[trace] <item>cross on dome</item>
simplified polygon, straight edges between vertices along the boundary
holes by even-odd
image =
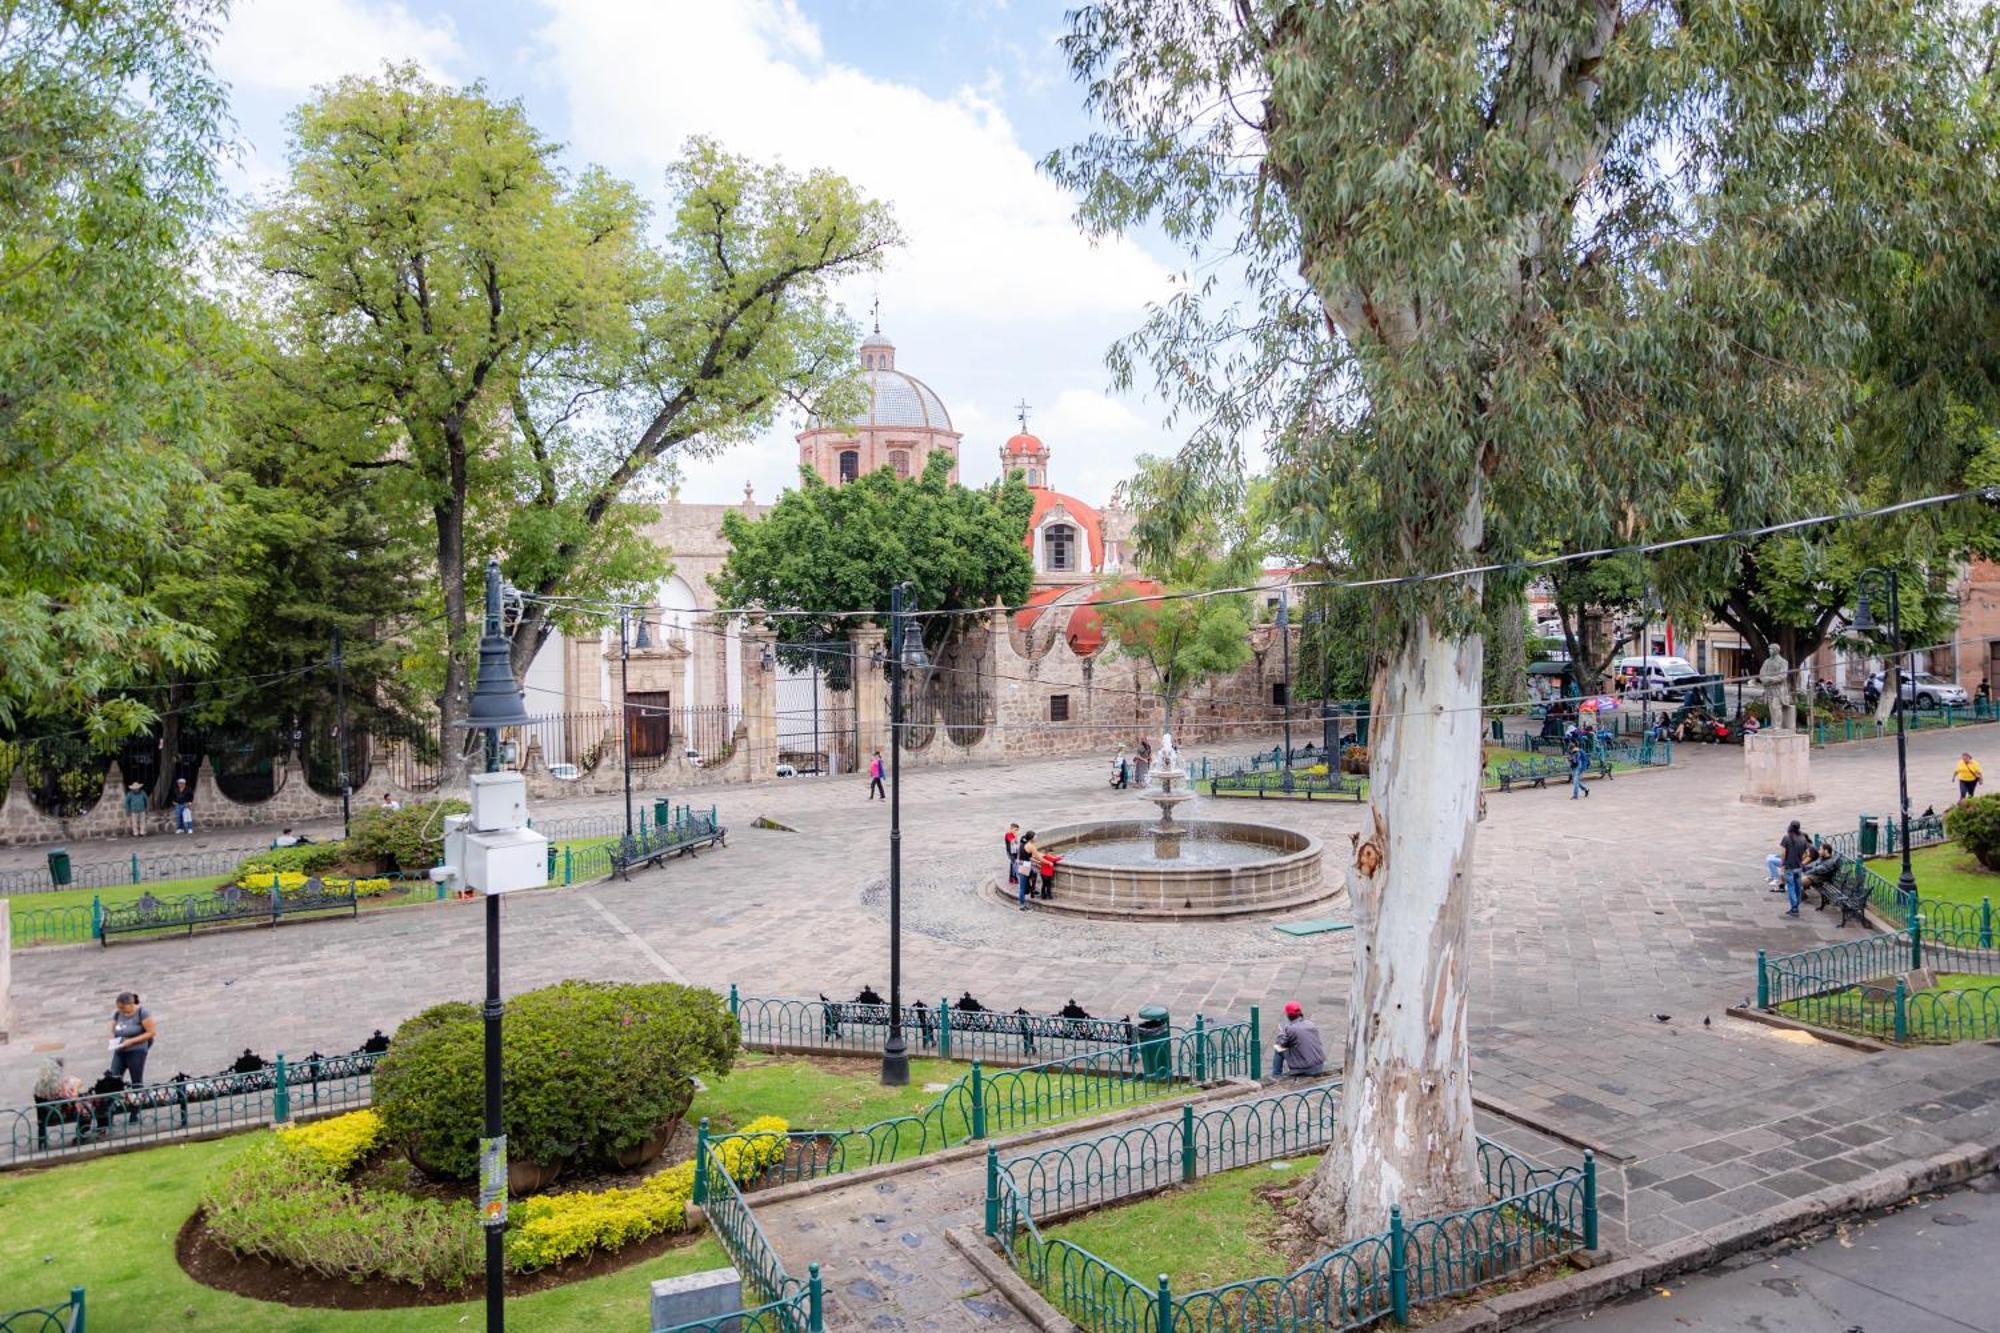
[[[1028,415],[1030,406],[1024,398],[1015,405],[1021,433],[1027,433]]]

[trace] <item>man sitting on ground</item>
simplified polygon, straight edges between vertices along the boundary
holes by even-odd
[[[1272,1077],[1316,1077],[1324,1072],[1325,1055],[1321,1034],[1316,1024],[1304,1016],[1302,1006],[1296,1001],[1289,1001],[1284,1008],[1286,1019],[1276,1037],[1273,1054]]]

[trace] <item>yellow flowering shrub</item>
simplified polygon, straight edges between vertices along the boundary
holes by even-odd
[[[269,892],[275,872],[281,896],[294,896],[302,892],[311,876],[299,871],[275,871],[269,866],[252,863],[239,867],[236,885],[246,889]],[[393,881],[386,877],[363,877],[354,879],[320,876],[322,882],[329,891],[343,891],[351,882],[358,897],[368,897],[387,893],[395,887]]]
[[[531,1271],[597,1250],[614,1251],[632,1242],[685,1227],[695,1179],[692,1160],[658,1172],[635,1187],[529,1197],[510,1204],[507,1249],[509,1267],[517,1271]],[[739,1133],[766,1137],[746,1139],[732,1138],[718,1144],[715,1152],[738,1185],[747,1184],[784,1157],[787,1124],[782,1118],[766,1116],[750,1122]]]
[[[279,1127],[278,1133],[285,1146],[292,1151],[308,1155],[336,1174],[344,1175],[384,1140],[384,1127],[380,1116],[370,1108],[310,1123]]]

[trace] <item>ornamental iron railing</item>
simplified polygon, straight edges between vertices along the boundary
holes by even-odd
[[[362,1049],[345,1055],[313,1056],[289,1063],[281,1052],[272,1063],[247,1052],[230,1071],[198,1078],[181,1075],[162,1083],[122,1086],[105,1076],[93,1087],[105,1089],[0,1110],[0,1169],[82,1157],[129,1147],[212,1136],[244,1128],[366,1107],[372,1100],[372,1071],[388,1043],[379,1033]]]
[[[85,1287],[72,1287],[67,1301],[55,1306],[23,1309],[8,1313],[0,1312],[0,1333],[87,1333]]]
[[[1905,1043],[1943,1044],[2000,1037],[2000,984],[1912,987],[1912,975],[1928,968],[1930,976],[1958,973],[1990,975],[2000,971],[2000,951],[1994,947],[1990,905],[1977,925],[1952,922],[1934,928],[1926,914],[1933,904],[1922,899],[1925,910],[1912,913],[1904,929],[1776,957],[1759,951],[1756,980],[1757,1007],[1820,1026]]]
[[[749,1308],[699,1321],[655,1329],[653,1333],[734,1333],[745,1328],[764,1333],[821,1333],[824,1327],[823,1290],[818,1263],[811,1264],[805,1281],[792,1277],[758,1221],[737,1181],[731,1175],[718,1146],[725,1140],[708,1138],[704,1120],[696,1145],[696,1170],[693,1198],[741,1275],[743,1288],[754,1302]]]
[[[1479,1139],[1478,1163],[1493,1201],[1443,1217],[1407,1222],[1393,1209],[1389,1231],[1349,1242],[1294,1272],[1177,1294],[1164,1274],[1148,1285],[1075,1242],[1042,1234],[1043,1226],[1085,1209],[1127,1201],[1211,1174],[1321,1149],[1333,1139],[1339,1085],[1327,1083],[1203,1112],[1184,1105],[1179,1116],[1002,1162],[989,1150],[985,1226],[1013,1265],[1089,1333],[1171,1333],[1360,1328],[1386,1316],[1405,1322],[1413,1305],[1471,1290],[1598,1241],[1595,1159],[1587,1152],[1580,1168],[1554,1169],[1539,1166],[1490,1141]]]

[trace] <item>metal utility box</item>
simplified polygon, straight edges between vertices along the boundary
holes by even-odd
[[[478,833],[523,828],[527,822],[527,802],[524,776],[514,772],[474,774],[470,780],[470,828]]]
[[[467,888],[490,896],[524,889],[541,887],[548,882],[547,858],[548,840],[541,834],[528,829],[508,829],[491,832],[471,832],[464,835],[463,880]]]

